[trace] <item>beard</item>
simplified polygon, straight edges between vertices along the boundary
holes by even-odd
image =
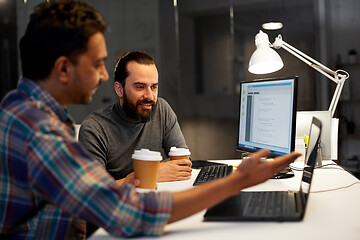
[[[154,115],[156,110],[157,104],[155,101],[149,100],[138,100],[135,105],[131,104],[127,97],[126,92],[124,92],[123,102],[123,106],[122,106],[125,113],[131,118],[142,123],[146,123],[150,121]],[[144,109],[140,110],[139,106],[143,104],[151,104],[151,109]]]

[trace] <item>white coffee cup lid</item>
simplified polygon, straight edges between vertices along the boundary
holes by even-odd
[[[143,193],[155,191],[155,189],[150,189],[140,188],[136,188],[136,191],[139,193]]]
[[[143,160],[148,161],[161,161],[162,159],[161,153],[156,151],[151,151],[148,149],[141,149],[139,150],[135,150],[133,155],[132,156],[133,159]]]
[[[182,156],[191,155],[191,152],[188,150],[190,149],[184,148],[171,147],[170,149],[169,156]]]

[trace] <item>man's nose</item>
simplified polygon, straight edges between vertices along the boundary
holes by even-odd
[[[109,76],[105,66],[103,66],[101,71],[100,74],[100,81],[103,81],[104,82],[108,80]]]
[[[151,89],[151,87],[147,87],[144,94],[144,98],[148,100],[154,100],[154,96],[153,93]]]

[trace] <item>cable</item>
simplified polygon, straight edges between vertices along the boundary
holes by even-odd
[[[342,170],[343,168],[335,163],[328,163],[330,164],[326,164],[318,167],[314,167],[317,169],[322,168],[328,166],[339,166]]]
[[[310,191],[310,193],[320,193],[334,191],[348,188],[352,186],[360,183],[359,181],[357,182],[355,182],[349,185],[342,187],[340,187],[332,189],[324,190],[314,191]]]
[[[331,164],[327,164],[317,167],[314,168],[317,169],[322,169],[320,168],[327,169],[335,169],[347,171],[347,170],[343,168],[335,163],[329,163]],[[303,171],[303,168],[296,167],[292,166],[290,166],[291,169],[295,171]],[[323,167],[327,167],[328,166],[336,166],[338,167],[330,168],[325,168]]]
[[[345,171],[353,175],[353,173],[352,173],[345,168],[342,167],[335,163],[329,163],[331,164],[327,164],[317,167],[314,168],[319,169],[332,169]],[[356,181],[358,182],[353,182],[353,183],[346,186],[326,190],[312,191],[309,193],[318,193],[334,191],[348,188],[352,186],[360,183],[360,181]],[[295,171],[303,171],[303,168],[299,168],[291,166],[290,167],[291,169]],[[338,166],[336,167],[328,168],[328,166]]]

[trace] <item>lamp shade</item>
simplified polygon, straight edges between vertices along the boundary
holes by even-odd
[[[281,58],[277,52],[273,49],[270,46],[268,35],[260,30],[260,32],[256,35],[255,40],[256,49],[252,55],[249,62],[249,66],[248,71],[254,74],[265,74],[273,72],[280,70],[283,66],[283,62]]]

